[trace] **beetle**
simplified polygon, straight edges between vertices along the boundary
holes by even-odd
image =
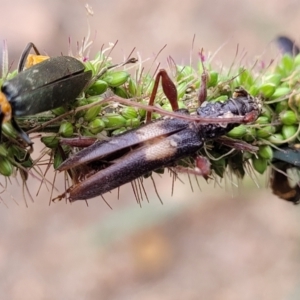
[[[0,96],[0,124],[10,121],[13,127],[24,142],[31,146],[33,144],[29,137],[19,126],[15,118],[19,117],[32,115],[60,107],[73,101],[83,90],[92,77],[92,71],[85,71],[85,65],[74,57],[66,56],[51,57],[41,56],[37,49],[33,43],[29,43],[23,52],[18,67],[19,72],[14,78],[7,80],[2,84]],[[28,55],[33,47],[37,55]],[[26,63],[30,68],[23,70]],[[0,128],[0,138],[1,136],[1,126]]]
[[[283,54],[290,54],[288,55],[296,56],[300,51],[299,47],[296,45],[295,41],[291,40],[289,37],[283,36],[278,36],[275,40],[279,48]]]
[[[300,200],[300,144],[293,144],[295,145],[290,145],[277,149],[273,153],[273,157],[272,164],[273,166],[271,174],[270,183],[273,193],[279,197],[284,200],[289,201],[295,204],[299,204]]]
[[[61,199],[68,194],[69,201],[86,200],[103,194],[126,183],[130,182],[160,168],[171,167],[179,160],[185,157],[195,156],[197,151],[201,149],[206,141],[215,139],[223,135],[240,123],[241,119],[246,123],[254,121],[261,111],[262,106],[260,99],[251,96],[244,89],[238,88],[230,99],[224,102],[203,102],[203,97],[206,97],[206,88],[205,92],[199,95],[200,106],[197,110],[197,116],[194,116],[194,122],[181,117],[190,116],[187,110],[178,108],[176,87],[163,68],[157,74],[149,102],[153,104],[159,82],[161,78],[163,90],[170,103],[174,112],[173,117],[163,118],[147,123],[136,129],[131,130],[107,140],[97,142],[65,160],[56,170],[63,171],[72,171],[83,174],[76,177],[72,186],[64,193],[55,199]],[[206,76],[202,76],[202,84],[206,84]],[[86,167],[90,171],[84,171]]]
[[[295,144],[286,145],[273,151],[272,168],[271,172],[270,181],[270,185],[272,190],[275,195],[284,200],[291,202],[295,204],[299,204],[300,200],[300,145],[295,143]],[[300,53],[300,50],[293,40],[285,36],[279,36],[275,39],[278,45],[283,54],[288,54],[294,56]]]

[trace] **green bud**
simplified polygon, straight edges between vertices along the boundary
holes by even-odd
[[[125,99],[129,98],[129,95],[126,90],[122,87],[115,87],[113,90],[116,95],[122,98],[126,98]]]
[[[151,119],[154,120],[161,118],[161,115],[159,113],[153,112],[151,116]]]
[[[85,65],[85,71],[87,71],[91,70],[93,75],[95,75],[96,71],[94,65],[91,61],[88,61],[84,63]]]
[[[259,91],[265,98],[270,98],[274,93],[276,89],[276,88],[275,84],[269,83],[265,83],[260,86]]]
[[[172,111],[172,107],[170,103],[168,102],[166,102],[166,103],[162,105],[162,108],[167,111]]]
[[[271,160],[273,157],[273,152],[272,148],[268,145],[263,145],[259,146],[259,148],[258,153],[257,153],[259,157],[267,160]]]
[[[269,74],[271,75],[266,75],[268,76],[264,77],[264,82],[274,84],[276,86],[278,86],[280,84],[282,76],[279,74]]]
[[[295,108],[293,107],[297,108],[298,112],[300,112],[300,95],[298,92],[297,94],[293,94],[289,99],[289,106]]]
[[[257,124],[261,124],[261,125],[265,124],[269,124],[270,123],[270,119],[266,116],[260,116],[260,118],[259,116],[255,122]]]
[[[133,107],[131,107],[127,106],[129,107],[125,107],[120,111],[122,112],[120,112],[122,116],[126,119],[128,119],[137,118],[138,116],[137,110]]]
[[[177,90],[179,100],[180,99],[185,95],[187,89],[187,85],[186,81],[182,81],[184,82],[180,82],[177,86]]]
[[[54,169],[56,169],[62,164],[63,160],[63,159],[61,155],[60,151],[55,151],[54,157],[53,164]]]
[[[105,128],[105,124],[102,119],[98,118],[95,118],[95,119],[90,122],[89,122],[88,126],[88,130],[93,134],[97,134],[101,132]]]
[[[63,114],[67,111],[66,110],[65,108],[61,106],[62,107],[59,107],[50,111],[56,116],[58,116]]]
[[[287,99],[288,97],[288,95],[291,91],[289,87],[287,87],[281,86],[280,88],[279,86],[273,94],[271,98],[272,100],[280,98],[286,96]]]
[[[228,100],[228,96],[226,95],[222,95],[213,100],[215,102],[223,102],[227,100]]]
[[[140,87],[140,93],[147,94],[151,94],[152,91],[154,86],[154,81],[149,75],[148,77],[143,79],[143,82],[141,86]]]
[[[179,81],[183,80],[187,82],[192,80],[194,76],[193,77],[194,71],[194,69],[190,66],[178,66],[177,64],[177,70],[178,74],[177,77],[177,81]]]
[[[243,153],[243,160],[248,160],[252,158],[253,156],[253,154],[251,152],[245,151]]]
[[[102,81],[103,80],[111,87],[117,87],[123,84],[127,81],[130,76],[130,75],[128,72],[124,71],[115,71],[117,72],[112,72],[108,73],[102,77]]]
[[[282,112],[283,111],[287,110],[289,108],[288,101],[289,100],[285,100],[278,102],[276,105],[275,112],[278,114]]]
[[[17,69],[16,71],[15,69],[14,71],[10,73],[6,76],[6,80],[9,80],[15,77],[18,73]]]
[[[258,173],[262,174],[266,171],[267,167],[268,164],[266,159],[259,157],[258,158],[254,157],[252,159],[252,163],[254,168]]]
[[[179,99],[178,104],[179,109],[186,109],[186,107],[185,103],[181,100],[180,101]]]
[[[232,138],[241,138],[245,135],[247,131],[247,127],[245,125],[241,124],[241,125],[235,127],[227,133],[227,137],[228,136]]]
[[[285,125],[292,125],[297,123],[297,117],[294,111],[290,110],[285,110],[287,111],[284,111],[279,114],[279,118],[281,122]]]
[[[107,113],[102,119],[104,121],[106,129],[107,128],[118,128],[122,127],[126,125],[126,119],[122,116],[118,114],[111,113]]]
[[[100,99],[99,95],[93,95],[95,96],[90,96],[86,99],[84,99],[86,104],[89,104],[94,103],[99,101]]]
[[[137,93],[137,85],[136,81],[135,81],[130,77],[129,79],[128,90],[132,97],[133,96],[138,96]]]
[[[298,129],[298,127],[294,125],[283,125],[282,128],[282,134],[284,139],[289,139],[295,135]],[[296,136],[293,138],[296,139]]]
[[[142,109],[140,109],[139,108],[138,113],[143,120],[146,116],[146,110]]]
[[[271,108],[268,106],[263,106],[261,114],[261,116],[267,117],[269,121],[270,120],[271,120],[273,116],[273,112]]]
[[[247,142],[253,142],[255,140],[256,134],[256,129],[253,127],[251,127],[247,126],[246,128],[246,132],[244,136],[243,135],[243,140],[245,140]]]
[[[45,144],[46,147],[53,149],[57,147],[59,143],[59,140],[56,135],[52,135],[54,136],[45,136],[41,138],[41,142]]]
[[[26,160],[21,162],[21,165],[26,168],[32,168],[34,165],[33,160],[30,158],[29,158]]]
[[[0,174],[1,174],[8,177],[9,176],[11,176],[13,172],[13,166],[12,164],[6,157],[0,156]]]
[[[76,101],[76,106],[79,107],[84,106],[90,103],[88,101],[87,99],[82,99],[78,101]]]
[[[240,69],[240,75],[238,76],[239,80],[239,84],[247,88],[248,87],[252,85],[253,85],[253,79],[252,74],[249,70],[245,69]]]
[[[207,85],[208,89],[210,87],[215,87],[217,85],[218,81],[218,74],[219,76],[218,72],[214,71],[210,71],[209,74],[209,79]]]
[[[126,132],[127,129],[124,127],[120,128],[115,130],[111,133],[113,137],[114,136],[118,135],[124,132]]]
[[[164,110],[168,111],[172,111],[172,107],[170,103],[171,102],[167,102],[163,104],[162,107]],[[180,101],[179,99],[178,104],[179,109],[186,109],[186,107],[185,103],[181,100]]]
[[[86,99],[82,99],[78,101],[76,101],[76,107],[81,107],[89,104],[88,100]],[[86,112],[85,110],[81,110],[81,111],[76,112],[75,116],[77,120],[78,119],[80,118],[83,117]]]
[[[136,127],[140,126],[141,123],[139,119],[137,118],[131,118],[133,119],[128,119],[126,122],[126,127],[136,128]]]
[[[298,66],[300,65],[300,54],[299,54],[295,56],[294,61],[295,65]]]
[[[0,144],[0,156],[7,157],[8,155],[8,149],[7,149],[5,144],[1,143],[3,144]]]
[[[107,91],[108,85],[108,83],[106,81],[98,79],[87,91],[87,94],[92,95],[100,95]]]
[[[25,150],[24,150],[20,148],[16,145],[12,145],[10,146],[5,143],[5,145],[4,143],[2,148],[1,146],[1,152],[0,156],[10,157],[14,157],[18,160],[22,160],[24,157],[26,153]],[[8,145],[8,149],[7,147]]]
[[[85,112],[84,116],[84,120],[87,121],[91,121],[96,118],[99,114],[101,110],[101,106],[95,106],[90,108]]]
[[[256,96],[257,96],[259,92],[259,88],[255,85],[252,85],[249,89],[249,94],[255,97]]]
[[[273,135],[269,136],[268,141],[275,145],[279,145],[282,144],[282,143],[284,139],[283,135],[280,133],[274,133],[276,134],[271,134]]]
[[[286,55],[283,55],[280,63],[280,67],[287,73],[289,73],[293,70],[294,66],[294,61],[292,56],[288,54],[284,54]]]
[[[72,137],[74,133],[74,131],[72,123],[68,122],[64,122],[60,125],[59,132],[63,137]]]
[[[275,133],[276,128],[273,126],[268,125],[256,130],[256,136],[259,138],[266,138],[270,136],[274,133]]]
[[[1,125],[2,131],[4,134],[5,135],[12,138],[17,138],[17,134],[15,130],[12,126],[10,122],[6,122]]]
[[[86,137],[93,137],[96,135],[94,134],[86,128],[82,128],[81,130],[81,134]]]
[[[146,116],[146,110],[142,109],[138,109],[138,114],[143,120]],[[146,105],[148,105],[148,101],[147,101],[144,99],[142,99],[140,103]]]

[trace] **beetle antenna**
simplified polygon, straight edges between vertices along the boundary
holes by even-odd
[[[31,42],[27,44],[27,45],[23,51],[20,58],[18,66],[18,73],[20,73],[24,68],[28,57],[31,50],[32,48],[36,54],[36,55],[40,55],[40,53],[36,46]]]

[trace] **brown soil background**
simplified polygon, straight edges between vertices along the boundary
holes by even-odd
[[[300,208],[278,199],[261,183],[259,188],[250,180],[244,182],[238,189],[234,189],[228,178],[226,188],[219,188],[201,181],[201,192],[197,189],[192,193],[188,183],[176,185],[175,195],[170,197],[171,181],[164,176],[164,180],[157,178],[156,183],[165,205],[159,204],[150,181],[147,189],[150,203],[144,202],[142,208],[137,207],[130,186],[121,189],[121,199],[117,200],[116,191],[106,198],[114,208],[109,209],[101,199],[90,200],[88,208],[83,201],[70,205],[63,202],[47,206],[50,195],[45,188],[26,209],[21,192],[22,186],[14,180],[9,185],[8,192],[3,193],[0,209],[0,299],[53,299],[216,299],[220,300],[249,299],[299,299],[300,289]],[[279,33],[288,34],[299,41],[300,16],[300,2],[295,0],[201,1],[190,0],[184,1],[171,0],[161,1],[95,1],[88,2],[94,9],[94,17],[88,17],[92,34],[95,38],[92,55],[104,44],[118,40],[118,45],[112,55],[115,61],[124,57],[135,46],[143,58],[154,57],[164,45],[168,45],[158,59],[164,65],[169,54],[179,63],[188,63],[193,35],[196,34],[195,51],[203,47],[207,50],[215,51],[226,42],[216,59],[228,66],[232,60],[238,43],[246,51],[250,62],[271,48],[270,41]],[[58,1],[35,0],[17,1],[0,0],[2,15],[0,21],[0,37],[8,42],[10,61],[16,61],[27,42],[32,40],[41,49],[53,56],[68,52],[68,38],[72,37],[73,45],[87,34],[85,2],[72,0]],[[31,181],[30,186],[31,193],[35,195],[38,185],[38,181]]]

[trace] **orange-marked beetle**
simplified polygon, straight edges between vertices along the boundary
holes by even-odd
[[[29,145],[33,144],[28,136],[19,126],[15,119],[17,117],[33,115],[59,107],[72,102],[82,91],[92,77],[92,71],[85,71],[85,65],[74,57],[66,56],[53,57],[41,56],[34,44],[29,43],[25,49],[21,57],[18,68],[19,73],[13,78],[4,82],[1,87],[0,100],[0,124],[10,121],[18,136]],[[33,47],[37,55],[28,54]],[[25,65],[30,68],[23,70]],[[1,135],[1,127],[0,129],[0,137]]]

